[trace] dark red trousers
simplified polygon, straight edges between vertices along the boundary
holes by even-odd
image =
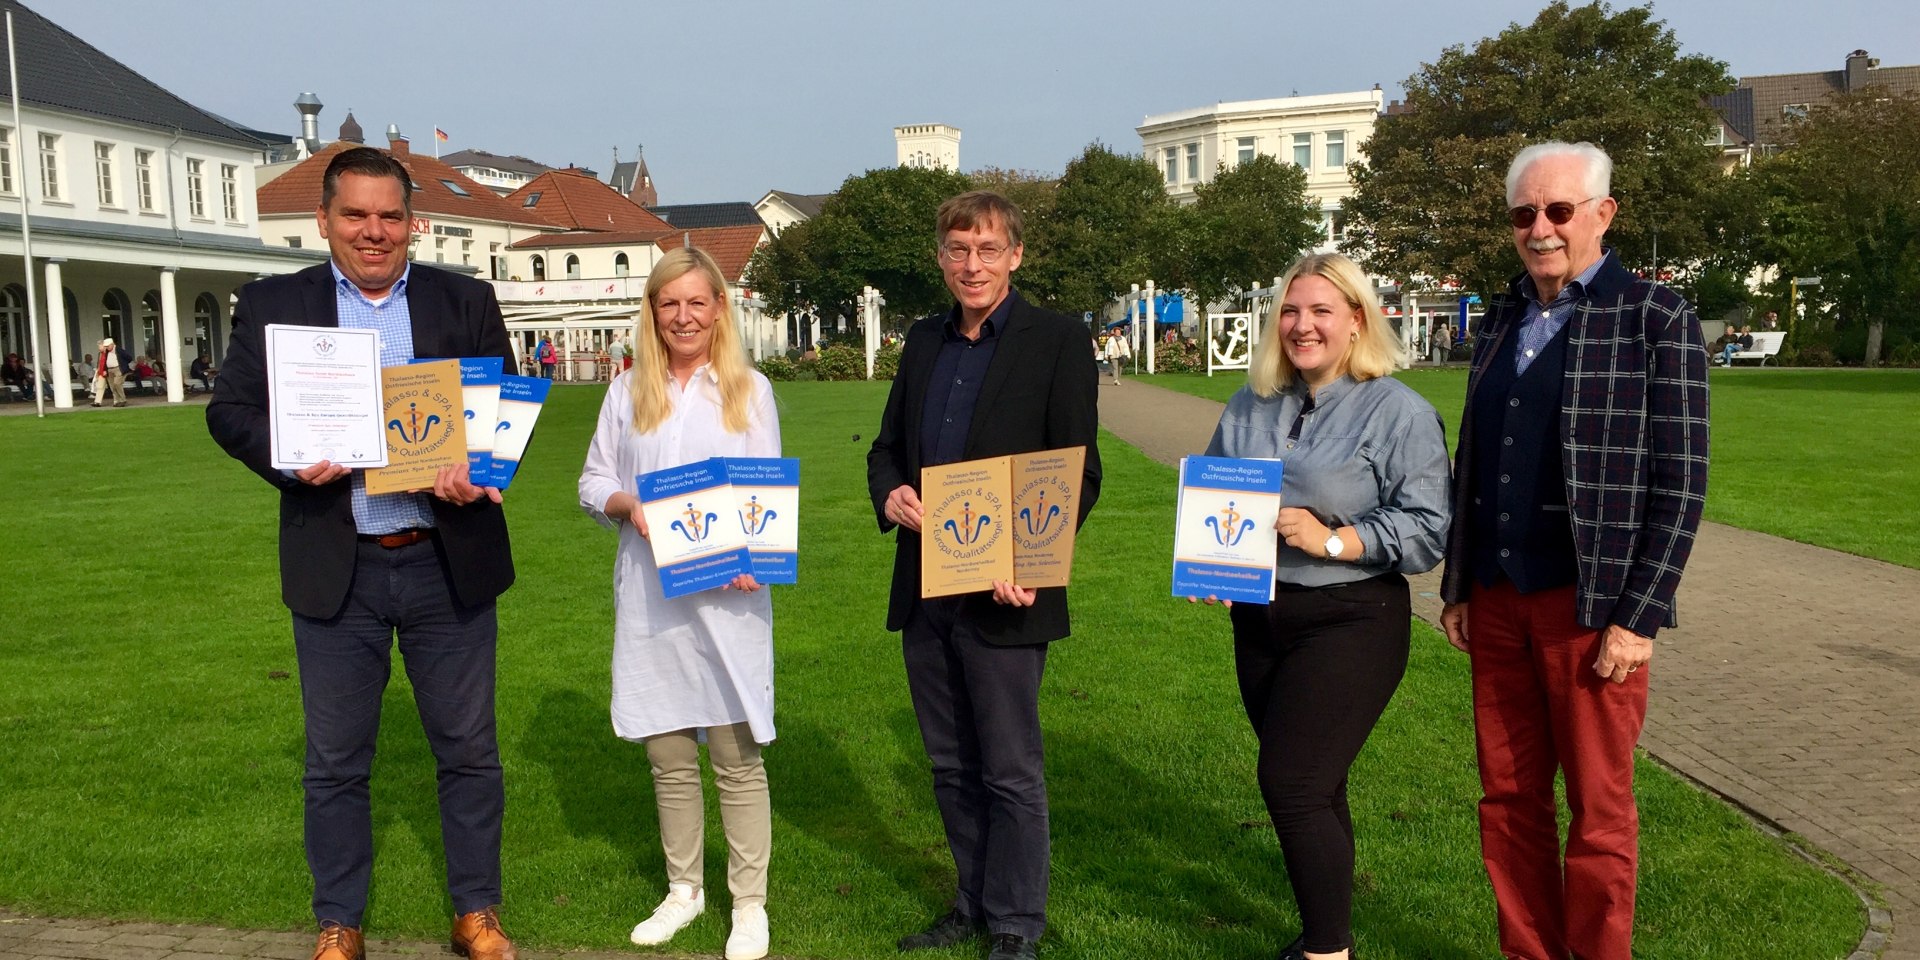
[[[1479,807],[1483,857],[1497,901],[1501,953],[1512,960],[1629,960],[1636,886],[1638,817],[1633,794],[1633,754],[1646,714],[1648,672],[1644,666],[1619,685],[1593,673],[1601,633],[1577,623],[1573,586],[1523,595],[1506,582],[1493,587],[1474,586],[1468,611],[1477,751],[1483,794]],[[1556,771],[1563,771],[1571,819],[1563,858],[1557,831],[1554,786]]]

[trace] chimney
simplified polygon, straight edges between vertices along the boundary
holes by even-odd
[[[319,145],[318,117],[323,105],[313,92],[302,92],[293,104],[301,116],[301,138],[309,143],[310,149],[317,149]]]
[[[354,117],[350,107],[338,131],[338,139],[345,142],[361,145],[365,143],[363,129]]]
[[[1856,49],[1847,56],[1845,63],[1845,92],[1854,93],[1865,88],[1869,83],[1869,70],[1874,65],[1865,49]]]
[[[408,140],[400,131],[397,124],[390,124],[386,134],[389,145],[390,152],[397,156],[406,156],[410,154],[410,144]]]

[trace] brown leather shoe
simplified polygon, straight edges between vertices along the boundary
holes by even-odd
[[[462,915],[456,918],[450,936],[450,946],[454,953],[472,960],[517,960],[517,952],[511,940],[504,934],[499,921],[496,907],[489,907],[483,910]]]
[[[348,927],[333,922],[323,923],[311,960],[365,960],[364,938],[360,928]]]

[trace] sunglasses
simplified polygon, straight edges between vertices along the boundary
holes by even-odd
[[[1511,224],[1516,229],[1528,229],[1532,227],[1540,213],[1544,212],[1549,222],[1555,225],[1563,225],[1570,221],[1579,205],[1602,198],[1591,197],[1577,202],[1557,201],[1546,205],[1544,209],[1529,205],[1517,206],[1508,211]]]

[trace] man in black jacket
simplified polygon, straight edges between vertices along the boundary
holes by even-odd
[[[1022,256],[1020,211],[998,194],[978,190],[950,199],[938,212],[936,253],[956,305],[946,314],[921,320],[909,331],[878,434],[868,456],[869,488],[882,533],[899,527],[887,628],[900,631],[912,700],[933,770],[934,787],[958,877],[954,907],[928,929],[900,940],[902,951],[946,946],[991,933],[990,960],[1032,958],[1045,925],[1049,859],[1048,811],[1037,700],[1048,644],[1070,632],[1065,588],[1030,589],[999,581],[990,593],[928,599],[920,598],[921,505],[917,488],[922,466],[1074,446],[1087,448],[1078,519],[1083,522],[1099,493],[1096,398],[1098,374],[1086,327],[1069,318],[1033,307],[1009,287]]]
[[[504,798],[494,716],[496,599],[515,577],[499,490],[472,485],[465,464],[442,469],[430,491],[369,495],[362,474],[325,461],[294,472],[272,467],[263,323],[380,330],[381,364],[389,366],[422,358],[514,357],[497,303],[487,284],[407,262],[411,220],[409,172],[398,160],[374,148],[353,148],[334,156],[325,175],[317,222],[331,252],[331,263],[246,285],[235,308],[230,350],[206,412],[210,432],[225,450],[279,490],[282,597],[292,613],[306,731],[305,794],[306,854],[314,880],[313,908],[321,929],[314,960],[363,960],[362,924],[373,857],[368,780],[395,633],[437,767],[448,888],[456,917],[450,940],[455,950],[476,960],[514,960],[514,946],[500,930],[495,909],[501,898],[499,851]]]

